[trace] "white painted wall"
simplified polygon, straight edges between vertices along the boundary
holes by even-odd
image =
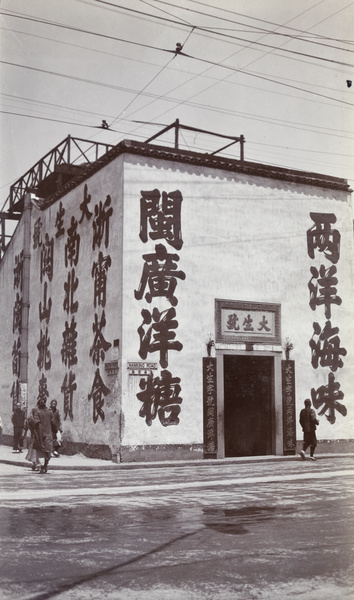
[[[328,368],[312,369],[309,342],[313,333],[312,321],[325,322],[323,307],[310,310],[308,284],[311,266],[320,266],[322,257],[318,252],[313,260],[308,257],[306,232],[313,225],[309,212],[335,213],[337,220],[335,227],[341,232],[341,256],[337,266],[337,291],[342,300],[342,306],[332,306],[332,325],[338,327],[341,344],[347,351],[343,367],[335,374],[345,395],[343,402],[349,411],[345,418],[338,414],[333,426],[322,416],[318,434],[319,439],[351,439],[354,425],[353,359],[354,353],[353,255],[352,208],[346,193],[191,166],[125,154],[117,158],[61,199],[65,210],[64,225],[67,232],[73,215],[79,221],[85,183],[91,196],[90,210],[109,194],[112,198],[113,216],[110,221],[110,245],[102,253],[111,255],[112,265],[108,270],[105,339],[113,344],[114,339],[119,339],[119,373],[117,378],[107,378],[102,361],[99,370],[111,392],[104,402],[105,420],[92,421],[92,400],[88,400],[96,368],[88,354],[93,341],[92,324],[94,320],[92,262],[97,260],[99,249],[92,250],[92,223],[85,220],[78,227],[81,239],[79,263],[75,270],[80,283],[74,299],[79,302],[79,310],[74,316],[77,323],[77,364],[74,368],[77,386],[73,404],[74,419],[63,422],[67,441],[108,445],[113,449],[119,445],[121,416],[122,415],[122,445],[202,444],[203,440],[202,413],[202,362],[209,334],[215,335],[214,302],[216,298],[260,302],[281,303],[282,340],[289,336],[295,346],[291,356],[296,362],[296,411],[300,410],[312,387],[316,389],[327,382]],[[129,361],[140,361],[138,328],[142,323],[141,310],[156,307],[163,310],[171,307],[166,298],[154,299],[152,303],[135,299],[134,290],[138,288],[144,262],[143,255],[154,251],[155,243],[164,243],[168,251],[179,255],[178,268],[185,273],[186,279],[177,282],[176,339],[184,345],[182,351],[169,351],[168,371],[181,379],[182,406],[178,426],[163,427],[157,416],[150,428],[139,414],[141,404],[136,397],[139,379],[130,377],[127,367]],[[0,265],[1,319],[0,368],[1,413],[4,423],[4,434],[13,432],[9,422],[12,409],[10,395],[13,380],[11,354],[13,345],[12,310],[14,302],[13,275],[14,257],[22,250],[23,230],[20,223]],[[155,189],[170,192],[178,189],[182,194],[182,250],[176,251],[163,240],[143,242],[139,239],[140,216],[140,191]],[[64,265],[66,235],[55,241],[53,279],[48,284],[48,294],[53,302],[49,330],[52,367],[45,374],[48,380],[49,399],[56,397],[63,415],[62,382],[67,371],[61,358],[62,336],[68,317],[63,309],[64,287],[68,270]],[[36,403],[41,373],[37,365],[40,325],[38,307],[43,298],[43,287],[40,283],[40,251],[32,249],[30,293],[29,408]],[[59,201],[45,211],[32,207],[32,235],[36,220],[41,217],[43,234],[54,236]],[[159,362],[159,353],[148,354],[147,361]],[[111,362],[113,354],[108,350],[104,362]]]
[[[336,378],[340,383],[348,413],[344,419],[338,412],[336,423],[332,426],[323,415],[318,433],[320,439],[351,438],[354,424],[353,365],[354,314],[353,293],[353,239],[351,221],[351,206],[346,193],[262,178],[250,177],[161,161],[157,162],[141,157],[125,157],[124,184],[125,207],[124,218],[124,356],[126,360],[139,360],[139,339],[137,328],[142,324],[141,309],[157,306],[167,309],[170,305],[166,299],[149,304],[143,300],[134,300],[134,289],[138,288],[143,262],[142,255],[154,251],[155,242],[150,240],[144,245],[139,238],[140,191],[156,189],[169,192],[178,189],[182,194],[182,226],[183,248],[177,253],[180,257],[179,266],[186,274],[185,282],[178,280],[176,292],[178,303],[176,308],[178,324],[177,339],[183,343],[183,351],[169,351],[169,371],[181,378],[183,403],[178,427],[163,427],[157,417],[150,428],[137,415],[140,403],[129,391],[127,373],[122,365],[125,424],[123,444],[202,443],[202,357],[206,355],[206,343],[209,331],[214,334],[214,298],[281,303],[282,319],[282,340],[289,336],[295,346],[291,356],[296,362],[296,411],[300,410],[311,389],[327,383],[328,368],[319,367],[316,371],[312,366],[309,342],[313,333],[313,320],[325,325],[324,308],[319,307],[313,312],[309,305],[310,265],[320,266],[322,256],[318,253],[313,260],[308,257],[306,232],[313,224],[309,212],[333,212],[337,218],[335,226],[341,233],[341,256],[337,266],[337,293],[342,299],[342,306],[332,306],[332,326],[338,326],[341,345],[349,352],[343,359],[345,366],[337,371]],[[158,360],[158,353],[153,353],[146,359]],[[297,438],[303,437],[298,427]]]
[[[112,392],[106,397],[104,407],[105,419],[98,418],[97,423],[93,424],[93,401],[88,399],[88,395],[91,391],[97,366],[90,357],[90,349],[93,343],[94,335],[92,328],[96,311],[101,317],[102,307],[94,308],[94,285],[91,272],[93,263],[98,259],[100,249],[104,256],[110,255],[112,261],[107,273],[107,301],[105,309],[106,323],[104,330],[104,339],[113,345],[113,340],[121,338],[121,310],[122,202],[122,183],[121,160],[117,160],[66,195],[61,201],[65,209],[64,223],[65,235],[56,239],[56,217],[59,206],[59,201],[44,211],[32,208],[32,231],[38,218],[42,219],[42,231],[55,239],[53,280],[48,283],[48,294],[52,299],[52,311],[48,326],[52,364],[50,371],[42,370],[48,381],[49,399],[56,398],[63,418],[63,395],[61,389],[65,375],[69,370],[63,363],[61,352],[66,320],[70,324],[73,315],[77,325],[77,352],[78,362],[71,369],[75,374],[77,389],[74,393],[73,412],[73,419],[67,418],[64,422],[64,440],[90,444],[105,444],[112,447],[118,443],[119,435],[120,395],[118,378],[107,378],[103,360],[99,365],[101,377]],[[80,256],[75,271],[79,283],[73,299],[78,302],[78,311],[72,315],[65,312],[63,307],[64,295],[64,286],[70,266],[65,267],[65,245],[67,241],[67,231],[71,224],[72,217],[79,221],[81,217],[80,205],[83,200],[85,183],[91,196],[89,209],[93,214],[90,220],[85,219],[76,229],[80,235]],[[29,352],[30,360],[30,376],[29,385],[32,395],[32,406],[36,402],[40,372],[37,365],[39,333],[40,329],[38,306],[42,300],[44,281],[40,285],[40,249],[32,250],[31,269],[31,300],[30,323],[31,336]],[[105,202],[108,193],[111,197],[111,205],[113,212],[109,227],[109,247],[92,248],[94,209],[100,201]],[[112,357],[112,349],[108,349],[104,362],[110,362]]]
[[[4,435],[13,435],[13,427],[11,422],[12,406],[11,392],[14,378],[12,371],[12,353],[15,339],[18,340],[18,333],[13,334],[13,308],[15,304],[16,296],[17,291],[22,296],[21,291],[14,288],[14,275],[15,257],[20,254],[23,248],[23,227],[19,223],[8,246],[4,257],[0,264],[0,369],[0,413],[2,418]]]

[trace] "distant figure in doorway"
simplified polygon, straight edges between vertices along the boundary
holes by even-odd
[[[13,426],[13,453],[21,453],[23,446],[23,431],[25,423],[25,412],[21,409],[21,405],[18,401],[15,406],[15,409],[12,415],[11,419]]]
[[[54,398],[50,404],[50,409],[53,414],[52,430],[53,440],[53,453],[54,457],[59,457],[58,448],[59,450],[60,444],[58,438],[58,432],[62,433],[61,420],[60,412],[57,408],[57,402]]]
[[[300,411],[300,416],[299,421],[301,426],[303,430],[303,448],[300,452],[300,455],[303,460],[305,460],[305,453],[307,448],[310,447],[310,459],[315,460],[314,453],[317,445],[316,432],[316,426],[319,425],[315,411],[311,408],[312,404],[310,400],[306,399],[304,402],[305,408]]]
[[[36,414],[38,410],[35,406],[31,411],[31,413],[25,423],[25,436],[27,433],[27,431],[30,431],[30,441],[27,454],[25,458],[28,461],[32,463],[32,471],[39,470],[40,463],[39,459],[37,455],[37,449],[40,445],[40,441],[38,435],[38,429],[36,426],[36,421],[38,421],[38,416],[36,419]]]
[[[33,447],[37,452],[37,459],[44,459],[44,463],[41,467],[40,472],[42,474],[47,473],[47,469],[53,448],[52,431],[53,415],[52,411],[47,408],[45,399],[40,399],[37,403],[37,407],[38,409],[34,415],[35,426],[37,435]]]

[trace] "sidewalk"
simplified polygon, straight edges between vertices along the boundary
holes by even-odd
[[[96,470],[100,471],[105,470],[124,470],[186,466],[205,466],[214,464],[238,464],[268,462],[288,462],[301,460],[298,455],[290,456],[277,456],[273,455],[263,456],[239,457],[219,459],[197,460],[187,460],[143,462],[135,462],[117,463],[107,460],[89,458],[81,454],[71,455],[61,455],[57,458],[51,458],[50,463],[50,470],[82,470],[89,471]],[[28,450],[24,449],[22,453],[14,454],[11,446],[0,445],[0,463],[13,465],[21,467],[30,467],[31,463],[25,459]],[[342,453],[338,454],[330,453],[316,455],[317,460],[350,457],[354,457],[354,453]]]

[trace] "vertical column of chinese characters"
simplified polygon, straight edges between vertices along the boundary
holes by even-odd
[[[12,350],[12,371],[14,378],[11,393],[13,411],[16,403],[20,401],[20,385],[19,381],[20,377],[21,353],[22,312],[22,307],[23,301],[22,297],[23,283],[23,264],[24,252],[22,252],[15,256],[15,266],[13,270],[14,276],[14,290],[16,291],[15,302],[13,308],[13,328],[14,342]]]
[[[155,251],[142,256],[144,263],[139,288],[133,292],[137,300],[145,299],[149,305],[156,297],[165,298],[171,306],[161,311],[156,306],[151,311],[145,308],[141,310],[142,322],[137,330],[140,340],[139,355],[144,361],[149,353],[159,352],[159,361],[162,368],[160,375],[155,377],[151,374],[147,379],[141,379],[139,384],[141,391],[136,397],[142,404],[139,414],[150,427],[157,414],[162,426],[178,425],[182,401],[181,394],[180,377],[174,377],[167,368],[169,361],[168,352],[172,350],[180,352],[184,346],[176,339],[176,330],[178,326],[175,307],[179,302],[175,294],[178,280],[185,280],[185,273],[178,269],[179,256],[175,253],[169,253],[165,245],[160,243],[155,245]],[[150,191],[141,191],[140,206],[140,241],[145,244],[149,241],[163,240],[175,250],[181,250],[183,243],[181,232],[181,207],[183,198],[180,191],[166,192],[155,189]]]
[[[33,237],[33,249],[40,249],[40,280],[41,300],[39,303],[39,321],[40,325],[39,340],[37,347],[38,352],[37,359],[37,366],[41,373],[39,383],[37,400],[42,400],[46,401],[49,395],[47,384],[47,378],[43,371],[49,371],[51,368],[51,359],[49,329],[48,328],[50,320],[52,305],[52,300],[48,293],[48,282],[51,283],[53,276],[54,254],[54,239],[49,237],[49,233],[45,233],[43,240],[42,231],[42,222],[40,218],[35,222]]]
[[[205,381],[204,385],[206,397],[204,407],[204,418],[205,452],[207,454],[216,455],[217,445],[217,436],[216,421],[217,417],[216,404],[216,359],[208,357],[209,358],[204,359],[204,373]]]
[[[285,361],[284,369],[285,371],[285,388],[284,399],[285,405],[284,409],[285,413],[285,451],[294,450],[296,447],[295,416],[294,396],[295,397],[294,365],[293,361]]]
[[[64,248],[64,259],[66,271],[66,279],[64,282],[64,292],[63,309],[66,314],[66,319],[62,335],[61,358],[66,370],[61,387],[61,392],[63,395],[63,416],[64,420],[74,418],[73,409],[73,395],[77,387],[75,380],[75,374],[72,369],[78,363],[77,352],[77,324],[75,317],[79,306],[78,301],[75,301],[75,294],[78,287],[79,281],[76,275],[76,268],[78,264],[80,255],[80,236],[77,231],[78,225],[76,218],[72,216],[71,221],[66,233],[66,240]],[[64,220],[65,210],[60,202],[58,211],[56,217],[56,239],[65,235]]]
[[[347,413],[346,407],[339,401],[343,399],[344,394],[340,389],[340,383],[336,381],[334,373],[344,365],[341,357],[347,354],[346,348],[340,347],[339,328],[331,325],[331,305],[341,306],[342,300],[337,294],[337,288],[338,280],[335,276],[337,272],[336,265],[340,257],[340,232],[330,226],[336,222],[336,215],[324,213],[309,213],[314,224],[307,232],[307,240],[308,254],[311,259],[315,259],[315,250],[326,258],[326,264],[320,264],[319,268],[311,265],[310,271],[312,276],[308,284],[310,295],[310,307],[314,311],[321,305],[324,309],[324,315],[327,320],[324,325],[317,322],[313,322],[313,334],[309,343],[311,350],[311,362],[314,369],[320,367],[329,367],[328,384],[319,387],[316,391],[313,387],[311,393],[312,401],[315,408],[321,408],[319,415],[325,415],[330,423],[334,424],[336,420],[336,410],[345,417]]]
[[[100,372],[100,363],[104,361],[106,353],[111,346],[104,336],[104,329],[106,325],[106,317],[105,313],[107,286],[107,272],[111,265],[111,259],[110,255],[106,255],[100,250],[96,261],[93,261],[91,272],[94,289],[93,299],[94,313],[94,321],[92,325],[93,337],[93,342],[89,352],[92,361],[96,368],[92,387],[87,399],[93,400],[93,422],[96,423],[99,418],[103,421],[105,418],[104,405],[104,398],[110,393],[110,389],[105,385]],[[109,225],[113,210],[111,206],[111,197],[107,195],[105,202],[100,201],[95,207],[94,212],[94,217],[92,225],[93,229],[93,236],[92,249],[101,248],[102,244],[106,250],[109,245]]]

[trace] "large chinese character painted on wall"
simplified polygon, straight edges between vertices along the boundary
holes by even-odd
[[[314,407],[319,410],[319,415],[325,415],[330,424],[335,424],[337,412],[346,417],[348,409],[340,402],[344,397],[344,393],[340,389],[340,383],[336,379],[334,374],[343,367],[344,363],[342,357],[346,357],[347,351],[341,344],[339,328],[332,323],[332,308],[341,306],[342,300],[338,294],[337,288],[338,282],[336,265],[340,258],[340,232],[331,226],[336,223],[336,216],[332,213],[309,213],[314,224],[307,230],[307,245],[308,255],[313,261],[317,258],[322,261],[320,265],[314,265],[310,267],[311,278],[308,283],[308,287],[310,294],[309,304],[312,311],[317,312],[319,318],[324,315],[326,322],[313,321],[313,335],[309,342],[311,350],[311,364],[314,369],[327,368],[327,383],[317,389],[311,388],[311,396]]]
[[[144,307],[141,311],[142,321],[137,330],[140,341],[139,356],[144,360],[157,351],[162,369],[160,376],[150,375],[140,381],[140,391],[136,397],[142,404],[139,414],[150,427],[157,415],[162,426],[178,425],[182,399],[180,395],[180,378],[171,374],[167,369],[171,352],[183,350],[183,345],[177,338],[178,322],[176,308],[178,301],[177,289],[179,281],[185,280],[185,273],[178,268],[179,256],[176,252],[168,252],[166,244],[178,251],[182,249],[183,244],[181,228],[182,193],[178,190],[167,193],[154,189],[150,191],[141,191],[140,206],[140,227],[139,238],[144,244],[162,239],[164,243],[154,244],[154,251],[142,255],[143,263],[141,278],[138,287],[134,292],[135,299],[152,304],[158,298],[166,300],[166,309],[160,310],[155,306],[151,310]]]

